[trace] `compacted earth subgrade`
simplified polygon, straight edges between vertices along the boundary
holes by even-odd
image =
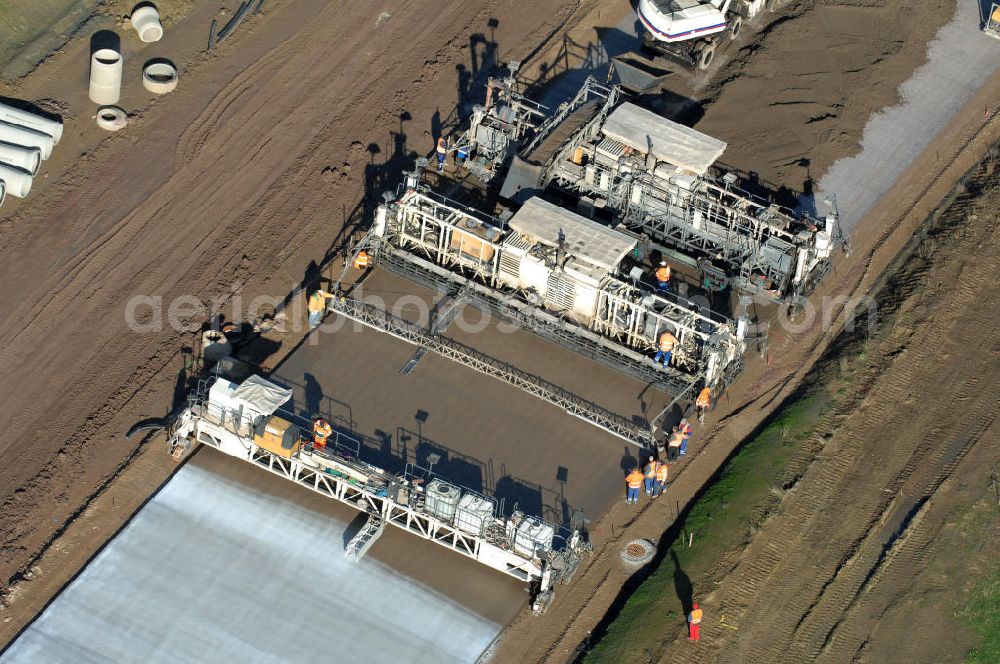
[[[183,325],[197,328],[208,315],[190,301],[213,302],[244,316],[253,296],[269,295],[272,306],[339,249],[344,225],[356,221],[358,202],[370,187],[374,199],[402,167],[432,147],[432,134],[458,101],[459,83],[503,57],[523,57],[563,22],[576,3],[566,0],[545,1],[528,13],[504,2],[331,3],[315,0],[272,2],[211,56],[201,56],[211,17],[197,13],[170,28],[158,47],[192,55],[177,91],[150,104],[130,66],[122,105],[146,105],[120,134],[96,138],[84,81],[89,40],[80,38],[3,94],[26,100],[54,99],[68,128],[46,175],[25,201],[8,200],[0,212],[0,338],[0,371],[11,378],[0,387],[0,425],[5,432],[0,449],[0,588],[24,578],[41,549],[139,449],[122,435],[138,418],[163,415],[183,390],[184,350],[198,347],[196,333],[172,329],[168,311],[172,305]],[[127,320],[128,303],[142,298],[133,323]],[[137,67],[152,52],[145,51],[125,58]],[[146,489],[151,491],[166,475],[158,471]],[[138,40],[120,27],[125,45]]]
[[[1000,305],[996,282],[998,243],[992,231],[1000,217],[1000,148],[998,144],[917,234],[853,328],[845,331],[811,375],[813,383],[776,414],[771,425],[744,447],[670,534],[663,563],[616,612],[585,661],[887,661],[902,658],[918,662],[961,661],[972,650],[992,647],[971,626],[988,620],[969,600],[996,573],[995,548],[1000,541],[1000,517],[991,502],[1000,465],[1000,444],[993,406],[1000,344],[990,336]],[[707,614],[701,643],[686,643],[683,617],[696,600]],[[689,548],[688,533],[698,540]]]

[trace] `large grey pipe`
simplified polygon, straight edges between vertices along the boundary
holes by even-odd
[[[54,145],[58,143],[63,133],[63,126],[60,121],[52,120],[33,113],[0,103],[0,121],[29,128],[36,131],[44,133],[52,137]]]
[[[39,148],[42,159],[48,159],[51,155],[55,141],[52,135],[22,126],[0,121],[0,141],[17,145]]]
[[[23,198],[27,196],[30,191],[32,183],[32,176],[27,172],[0,162],[0,178],[6,186],[7,193],[18,198]]]
[[[41,153],[40,148],[18,145],[0,141],[0,162],[26,171],[33,175],[37,174],[41,163]]]
[[[91,57],[89,96],[94,103],[101,105],[112,105],[117,103],[120,97],[123,63],[123,56],[117,51],[110,48],[103,48],[94,52]]]

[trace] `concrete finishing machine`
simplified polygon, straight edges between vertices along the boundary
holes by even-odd
[[[357,562],[372,546],[387,526],[397,527],[530,585],[533,611],[540,615],[553,600],[555,584],[569,582],[579,565],[582,553],[590,548],[578,529],[570,532],[515,509],[508,517],[493,499],[435,477],[432,473],[411,464],[399,475],[363,461],[359,441],[335,429],[321,447],[306,435],[309,424],[281,407],[292,398],[291,390],[254,375],[237,384],[220,376],[203,382],[188,399],[188,405],[168,423],[170,453],[179,461],[203,444],[369,515],[366,523],[345,547],[345,557]]]
[[[717,164],[728,144],[670,120],[613,94],[608,96],[602,108],[586,115],[568,138],[555,132],[550,136],[539,134],[513,162],[500,194],[515,199],[546,190],[556,190],[586,203],[589,210],[599,210],[614,223],[647,236],[660,248],[668,250],[673,258],[688,263],[701,272],[701,282],[716,290],[731,286],[741,292],[792,305],[809,294],[829,271],[834,247],[843,242],[835,209],[821,219],[803,211],[794,212],[741,188],[744,177]]]

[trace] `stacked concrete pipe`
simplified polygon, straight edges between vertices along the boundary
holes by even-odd
[[[91,57],[89,96],[94,103],[101,105],[113,105],[117,103],[120,97],[123,63],[123,58],[121,53],[111,48],[101,48],[94,52]]]
[[[0,120],[0,141],[11,144],[39,149],[43,160],[48,159],[51,155],[55,141],[52,135],[23,126]],[[61,124],[59,133],[61,134]]]
[[[6,187],[6,192],[15,197],[19,198],[23,198],[27,196],[31,189],[32,183],[32,175],[26,171],[20,169],[5,163],[0,163],[0,180]]]
[[[57,145],[63,133],[63,126],[61,122],[53,120],[4,104],[0,102],[0,121],[10,124],[28,128],[32,130],[46,134],[52,138],[52,143]]]
[[[32,147],[8,143],[0,141],[0,163],[16,167],[28,172],[32,176],[36,175],[39,169],[42,160],[40,148]]]

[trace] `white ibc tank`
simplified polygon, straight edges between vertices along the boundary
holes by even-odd
[[[425,500],[425,510],[429,513],[448,523],[453,523],[461,495],[461,490],[436,478],[427,485]]]
[[[544,551],[551,548],[554,538],[554,530],[553,526],[531,517],[526,517],[517,528],[514,544],[514,549],[517,554],[534,559],[540,550]]]
[[[469,493],[465,493],[460,500],[457,507],[455,525],[458,529],[476,536],[482,535],[486,527],[493,517],[495,504],[489,499]]]

